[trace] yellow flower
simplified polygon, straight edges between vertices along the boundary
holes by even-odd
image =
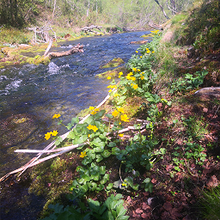
[[[94,125],[92,130],[95,132],[99,129]]]
[[[130,76],[134,74],[131,72],[127,75]]]
[[[138,86],[137,84],[134,84],[133,87],[135,90],[139,87]]]
[[[122,115],[121,116],[121,121],[128,122],[129,122],[128,118],[126,114]]]
[[[55,131],[51,132],[52,137],[53,136],[57,136],[58,132],[57,130],[53,130]]]
[[[88,155],[85,154],[87,153],[85,152],[81,152],[81,153],[80,157],[83,158]]]
[[[124,113],[124,109],[122,107],[118,107],[120,108],[117,108],[118,112],[123,113]]]
[[[119,137],[123,137],[125,135],[123,134],[119,134]]]
[[[95,132],[99,129],[94,125],[90,125],[86,127],[90,130],[93,130]]]
[[[108,88],[112,88],[110,89],[116,88],[116,85],[110,85],[108,86],[106,87]]]
[[[115,93],[114,96],[115,97],[119,96],[119,94],[117,93]]]
[[[109,76],[106,78],[109,80],[112,78]]]
[[[99,108],[95,108],[91,113],[93,115],[95,115],[99,110]]]
[[[119,112],[116,110],[115,109],[112,113],[113,116],[116,117],[118,116]]]
[[[142,56],[139,57],[142,58]]]
[[[120,77],[122,74],[123,76],[123,72],[119,72]]]
[[[154,30],[156,31],[151,31],[151,33],[157,34],[159,31],[160,30]]]
[[[126,186],[127,184],[126,183],[122,183],[122,186]]]
[[[86,127],[90,130],[93,128],[93,124],[92,126],[91,124]]]
[[[138,72],[140,72],[140,69],[137,69]]]
[[[155,51],[152,51],[152,53],[155,53]]]
[[[144,76],[139,77],[141,78],[142,81],[144,78]]]
[[[138,53],[138,51],[135,52]]]
[[[112,89],[111,89],[107,92],[111,93],[112,91]]]
[[[45,139],[47,140],[50,139],[51,133],[49,132],[48,131],[45,135]]]
[[[88,139],[90,136],[90,134],[88,134]]]
[[[134,77],[129,78],[133,81],[135,81],[137,79]]]
[[[128,74],[126,77],[129,81],[131,78]]]
[[[148,50],[145,52],[150,53],[150,50]]]
[[[146,50],[149,50],[149,48],[146,48]]]
[[[137,68],[133,68],[133,71],[136,72],[137,70]]]
[[[58,114],[54,114],[52,118],[52,119],[57,118],[58,118],[62,115]]]
[[[94,108],[95,107],[91,106],[90,105],[89,110],[94,110]]]

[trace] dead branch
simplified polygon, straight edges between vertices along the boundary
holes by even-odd
[[[97,32],[92,29],[97,29],[101,31],[102,26],[101,28],[101,26],[92,25],[88,27],[85,27],[81,28],[81,31],[84,31],[85,33],[89,32],[93,32],[97,34]]]

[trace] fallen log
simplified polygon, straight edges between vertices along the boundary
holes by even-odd
[[[89,32],[93,32],[98,33],[92,29],[97,29],[101,31],[102,26],[101,28],[101,26],[92,25],[88,27],[85,27],[81,28],[81,31],[84,31],[85,33]]]
[[[83,49],[83,45],[77,44],[77,45],[72,47],[71,49],[67,51],[57,52],[52,52],[48,53],[50,49],[50,48],[52,45],[50,42],[49,45],[46,51],[45,52],[44,56],[50,57],[48,58],[50,59],[58,57],[66,56],[70,55],[74,53],[80,52],[84,52]]]
[[[206,87],[204,88],[203,88],[195,92],[194,95],[195,96],[199,97],[201,99],[207,100],[216,99],[220,100],[220,87]]]

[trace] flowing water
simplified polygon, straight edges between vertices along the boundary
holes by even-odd
[[[99,79],[96,75],[110,69],[100,69],[100,67],[114,58],[121,57],[126,63],[135,52],[139,45],[129,43],[132,41],[144,40],[140,37],[147,32],[132,32],[130,33],[115,34],[110,36],[85,38],[70,42],[70,41],[63,43],[57,50],[63,51],[79,43],[84,45],[84,53],[76,53],[72,55],[54,59],[47,65],[39,65],[39,66],[28,64],[21,66],[15,66],[0,70],[0,124],[2,127],[0,134],[0,139],[4,137],[5,139],[0,140],[0,177],[10,171],[19,167],[28,161],[33,155],[13,153],[15,149],[23,148],[38,149],[43,149],[49,142],[44,139],[44,134],[48,131],[57,129],[59,134],[66,133],[65,127],[57,126],[57,122],[51,117],[56,113],[60,114],[65,125],[83,109],[87,108],[91,105],[95,106],[101,102],[108,92],[106,87],[110,82],[106,79]],[[27,120],[31,121],[31,128],[27,127],[27,131],[23,131],[19,130],[13,131],[14,126],[8,126],[13,120],[18,124],[24,123]],[[23,133],[27,134],[22,137],[17,138],[17,135]],[[13,136],[7,139],[7,134]]]

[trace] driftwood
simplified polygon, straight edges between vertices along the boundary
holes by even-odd
[[[92,29],[97,29],[101,31],[102,26],[101,28],[101,26],[92,25],[88,27],[85,27],[81,28],[81,31],[84,31],[85,33],[89,32],[93,32],[98,33]]]
[[[44,54],[44,56],[48,56],[50,59],[58,57],[66,56],[70,55],[74,53],[80,52],[84,52],[83,49],[83,45],[77,44],[77,45],[72,47],[71,49],[67,51],[57,52],[50,52],[49,54],[49,51],[52,45],[51,40],[50,42],[47,49]]]

